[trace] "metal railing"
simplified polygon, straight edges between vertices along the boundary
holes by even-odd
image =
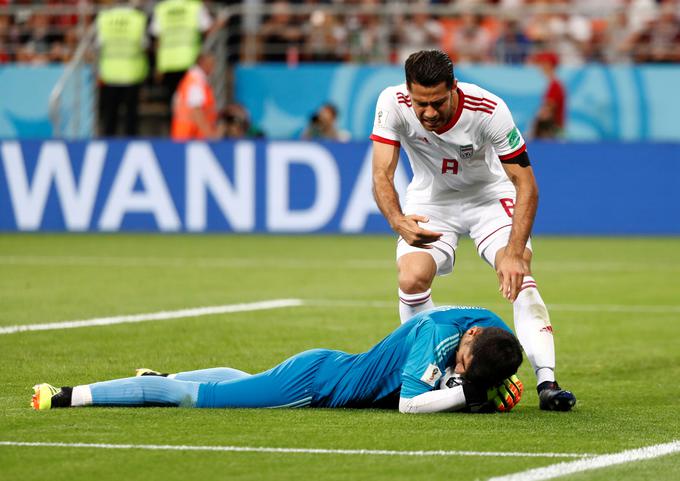
[[[50,95],[48,111],[53,128],[54,137],[73,138],[79,138],[90,131],[95,131],[97,122],[96,107],[96,82],[91,68],[87,67],[87,60],[88,54],[95,42],[96,34],[95,24],[88,27],[73,56],[65,68]],[[90,124],[92,129],[82,128]]]

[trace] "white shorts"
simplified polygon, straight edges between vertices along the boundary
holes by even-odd
[[[400,237],[397,244],[397,260],[403,255],[413,252],[425,252],[432,256],[437,266],[437,275],[446,275],[452,273],[455,260],[455,253],[460,235],[469,235],[474,242],[478,253],[490,266],[494,267],[496,253],[508,244],[512,223],[512,214],[514,209],[515,191],[498,193],[496,192],[463,198],[447,205],[408,203],[404,206],[404,214],[409,215],[421,215],[429,217],[429,223],[419,223],[421,227],[434,231],[443,233],[443,237],[431,244],[433,249],[425,249],[409,245]],[[526,247],[531,250],[531,241],[529,240]]]

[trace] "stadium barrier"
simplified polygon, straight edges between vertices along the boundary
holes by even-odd
[[[340,108],[339,126],[351,133],[355,140],[364,140],[370,134],[377,97],[384,87],[403,82],[403,68],[395,66],[362,66],[338,64],[288,66],[271,64],[252,66],[239,66],[236,71],[236,99],[250,110],[253,123],[264,130],[270,139],[289,139],[299,137],[312,115],[323,103],[331,101]],[[676,95],[675,86],[680,84],[680,65],[618,66],[587,65],[582,67],[562,67],[558,73],[565,84],[568,96],[566,139],[579,141],[626,140],[680,141],[680,129],[674,115],[680,110],[680,96]],[[13,93],[0,101],[0,138],[37,139],[55,136],[48,115],[48,98],[63,70],[63,66],[26,67],[9,65],[0,67],[0,89]],[[536,68],[526,66],[462,65],[455,70],[460,80],[477,83],[499,95],[508,103],[519,129],[528,133],[545,89],[545,80]],[[94,119],[89,113],[94,102],[93,76],[91,68],[83,68],[80,83],[70,82],[63,94],[66,106],[74,105],[75,87],[80,84],[78,111],[62,112],[62,122],[69,125],[76,119],[81,119],[72,138],[88,139],[95,135]]]
[[[287,141],[190,142],[185,144],[166,141],[50,141],[0,141],[0,231],[187,232],[296,233],[384,233],[390,230],[371,197],[371,142],[346,143]],[[528,146],[541,191],[541,200],[534,232],[542,234],[603,234],[680,235],[680,204],[676,199],[680,186],[680,144],[634,143],[534,143]],[[403,158],[396,174],[397,189],[403,194],[411,172]]]
[[[253,123],[263,129],[269,138],[298,138],[314,112],[324,103],[331,102],[340,108],[339,126],[358,140],[366,138],[371,132],[377,98],[386,86],[404,83],[404,72],[402,66],[316,65],[302,65],[295,68],[271,64],[253,66],[241,65],[236,68],[236,99],[250,110]],[[680,108],[680,96],[675,94],[675,86],[680,84],[680,65],[618,65],[608,66],[591,64],[577,67],[560,67],[557,72],[567,91],[567,103],[565,139],[581,141],[614,140],[637,140],[680,141],[680,132],[674,115]],[[460,81],[476,83],[498,95],[507,103],[520,130],[529,133],[548,82],[536,67],[528,66],[462,64],[455,67],[456,76]]]

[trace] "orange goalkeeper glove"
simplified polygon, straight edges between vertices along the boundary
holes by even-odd
[[[488,402],[493,406],[496,411],[501,412],[507,412],[514,408],[520,401],[524,389],[522,383],[516,375],[513,375],[506,379],[499,385],[488,390],[487,393]]]

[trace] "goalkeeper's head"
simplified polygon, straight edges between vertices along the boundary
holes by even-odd
[[[471,328],[466,332],[461,340],[456,357],[456,371],[460,373],[465,380],[486,388],[498,385],[505,379],[516,373],[522,361],[522,350],[518,339],[511,333],[504,329],[493,327],[484,328],[476,326]]]

